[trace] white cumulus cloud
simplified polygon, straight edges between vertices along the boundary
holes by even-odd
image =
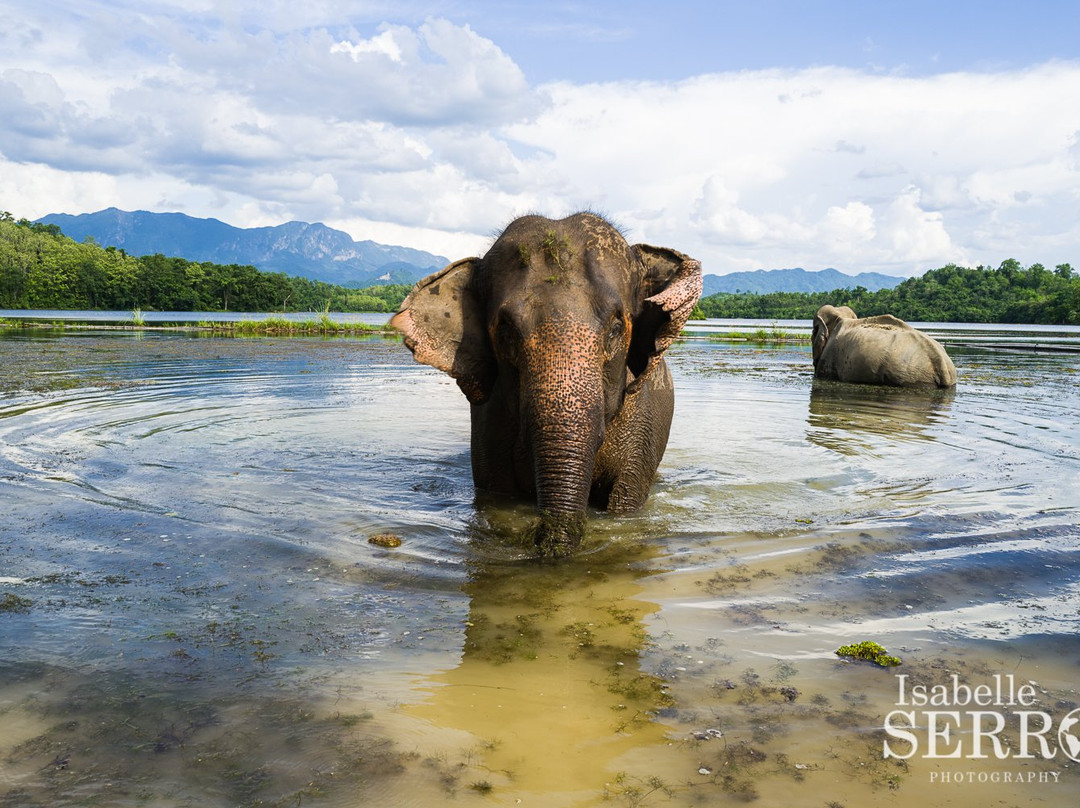
[[[398,44],[392,30],[388,30],[370,39],[353,42],[342,41],[334,44],[330,49],[331,53],[348,53],[354,61],[358,62],[362,60],[366,54],[376,54],[389,58],[392,62],[401,63],[403,59],[402,49]]]

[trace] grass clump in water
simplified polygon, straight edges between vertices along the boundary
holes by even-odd
[[[260,320],[245,320],[230,322],[200,322],[200,328],[206,328],[214,332],[242,336],[281,335],[362,335],[387,332],[387,328],[361,323],[336,322],[324,312],[317,319],[294,321],[283,317],[275,316]]]
[[[713,334],[708,337],[709,341],[724,342],[744,342],[757,345],[769,345],[787,343],[808,343],[811,339],[811,333],[785,331],[774,322],[770,328],[761,327],[749,332],[735,331]]]
[[[847,657],[871,662],[882,667],[889,667],[901,665],[901,660],[897,657],[889,654],[885,648],[873,641],[864,641],[858,643],[845,645],[836,650],[835,654],[842,657]]]

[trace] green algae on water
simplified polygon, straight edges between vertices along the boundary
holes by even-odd
[[[835,655],[873,662],[882,667],[889,667],[901,665],[901,660],[897,657],[889,654],[885,648],[873,641],[865,641],[854,644],[844,645],[835,651]]]

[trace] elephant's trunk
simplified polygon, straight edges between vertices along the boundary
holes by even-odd
[[[540,329],[534,339],[526,340],[526,388],[524,392],[523,427],[532,451],[534,465],[537,505],[540,518],[534,539],[542,556],[557,557],[571,554],[582,542],[596,456],[603,438],[603,402],[602,375],[597,351],[598,337],[592,330],[563,320]]]
[[[586,509],[588,503],[596,451],[594,447],[599,429],[594,426],[584,430],[584,434],[548,434],[534,438],[534,453],[537,505],[540,517],[535,539],[541,555],[555,557],[569,555],[580,545],[584,534]]]

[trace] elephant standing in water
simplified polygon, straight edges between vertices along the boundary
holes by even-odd
[[[587,504],[618,512],[632,511],[644,503],[667,442],[674,404],[673,382],[662,356],[678,335],[702,293],[701,263],[673,250],[641,244],[630,246],[616,228],[596,214],[580,213],[558,221],[528,215],[512,222],[483,257],[462,259],[417,283],[390,324],[401,331],[416,359],[452,375],[471,404],[471,459],[475,486],[491,492],[535,498],[540,516],[534,539],[542,556],[570,555],[582,542]]]
[[[956,371],[953,362],[938,342],[892,315],[883,315],[859,319],[849,307],[825,305],[818,310],[813,322],[812,343],[813,362],[816,377],[857,383],[899,386],[931,386],[941,388],[955,387]]]

